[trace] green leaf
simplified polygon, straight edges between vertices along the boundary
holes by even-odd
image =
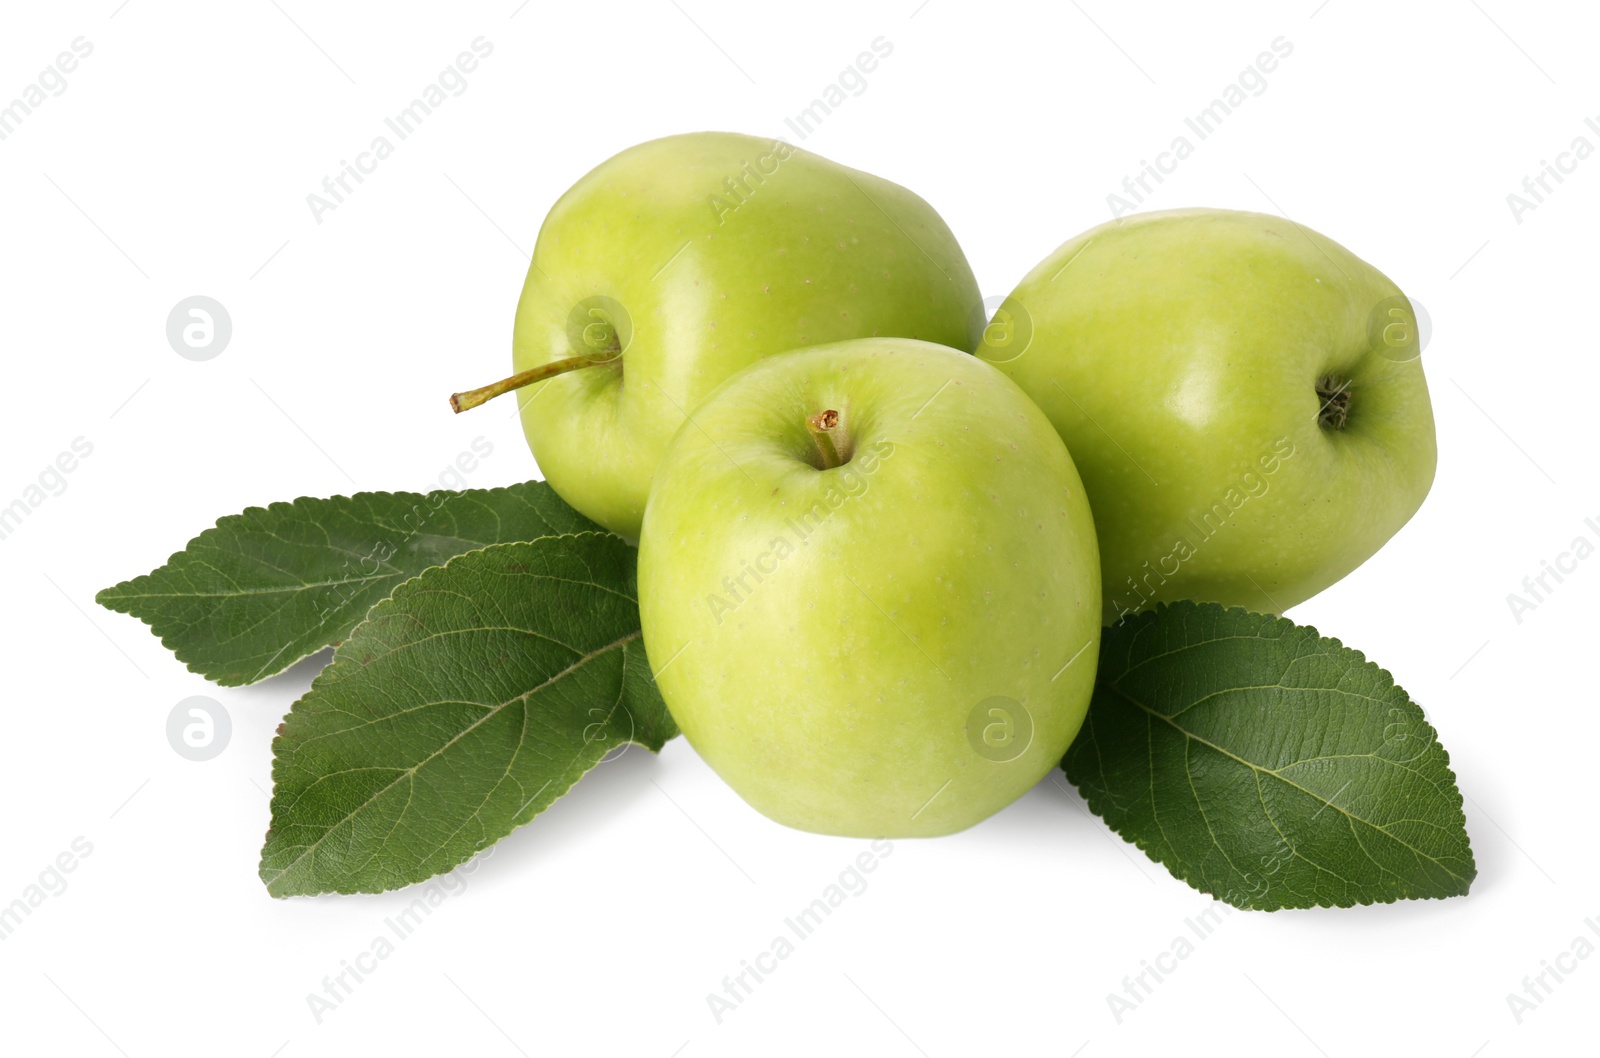
[[[222,518],[156,570],[98,593],[97,603],[141,619],[193,671],[227,687],[251,683],[283,671],[297,661],[346,637],[372,606],[402,582],[461,553],[493,544],[599,529],[567,505],[542,481],[496,489],[427,493],[364,493],[328,499],[303,498]]]
[[[1062,765],[1093,811],[1181,880],[1236,907],[1262,910],[1352,905],[1465,895],[1476,873],[1458,790],[1444,750],[1422,712],[1386,672],[1357,652],[1287,620],[1209,604],[1178,603],[1139,615],[1105,630],[1093,703],[1084,727]]]
[[[465,554],[402,585],[357,628],[286,719],[274,744],[274,791],[260,874],[272,896],[384,891],[451,870],[551,805],[610,750],[632,741],[654,751],[677,733],[650,675],[642,643],[635,587],[635,551],[619,538],[601,532],[490,546]]]

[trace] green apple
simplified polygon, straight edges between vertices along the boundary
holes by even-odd
[[[640,540],[639,591],[645,644],[659,688],[676,722],[704,760],[750,804],[773,820],[808,831],[861,837],[936,836],[969,827],[1017,799],[1059,762],[1083,720],[1092,689],[1099,639],[1099,568],[1091,514],[1072,459],[1040,410],[1001,373],[964,352],[906,339],[862,339],[785,353],[748,367],[712,394],[677,433],[659,468]]]
[[[726,132],[672,136],[632,147],[591,170],[556,202],[541,229],[516,314],[513,357],[518,373],[553,373],[561,366],[588,367],[544,379],[521,395],[523,429],[543,474],[565,500],[593,520],[630,539],[637,538],[652,475],[672,435],[704,396],[734,372],[771,353],[805,345],[880,335],[918,338],[973,351],[982,321],[972,319],[981,295],[954,235],[930,205],[903,187],[784,143]]]
[[[1277,613],[1328,587],[1355,569],[1407,522],[1429,491],[1436,465],[1434,423],[1411,305],[1392,281],[1338,244],[1287,219],[1246,212],[1190,209],[1134,216],[1100,226],[1065,243],[1029,273],[995,315],[977,352],[1017,382],[1042,408],[1068,446],[1088,492],[1099,536],[1106,622],[1162,601],[1192,598]]]

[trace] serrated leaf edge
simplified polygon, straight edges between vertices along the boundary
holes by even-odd
[[[268,671],[268,667],[279,661],[276,655],[251,676],[217,676],[198,667],[198,661],[173,644],[174,635],[161,635],[152,620],[132,612],[131,607],[122,606],[109,596],[169,566],[207,537],[230,528],[228,523],[250,517],[258,512],[269,514],[281,508],[295,509],[304,504],[351,500],[360,495],[375,494],[404,498],[416,497],[424,501],[436,494],[447,493],[453,497],[464,497],[501,491],[527,484],[548,484],[535,480],[506,486],[460,490],[432,490],[426,493],[417,493],[406,490],[388,491],[376,490],[323,497],[301,496],[289,501],[274,501],[265,505],[251,505],[237,512],[219,517],[214,524],[194,536],[180,549],[170,554],[164,562],[145,573],[129,578],[96,593],[93,602],[112,612],[132,617],[146,626],[168,652],[185,665],[186,670],[222,687],[249,686],[281,674],[300,662],[335,644],[326,645],[309,650]],[[579,533],[546,533],[520,541],[504,541],[500,543],[531,542],[553,536],[584,535]],[[299,585],[283,590],[289,592],[303,590],[311,585]],[[409,581],[412,577],[394,586],[389,595]],[[430,566],[421,571],[417,576],[440,567]],[[386,596],[375,607],[390,598]],[[155,596],[143,595],[138,598],[149,598]],[[380,579],[376,576],[361,579]],[[586,529],[583,533],[596,533]]]
[[[1170,862],[1139,838],[1126,836],[1110,824],[1103,809],[1105,800],[1072,780],[1066,772],[1065,761],[1072,751],[1070,746],[1059,767],[1090,808],[1116,837],[1137,848],[1153,861],[1161,865],[1174,877],[1198,891],[1239,909],[1268,912],[1383,905],[1411,899],[1444,900],[1466,895],[1478,873],[1468,834],[1467,847],[1468,872],[1464,877],[1446,869],[1452,876],[1462,878],[1463,886],[1459,893],[1410,897],[1398,893],[1345,903],[1318,900],[1315,904],[1262,907],[1232,901],[1197,882],[1187,867]],[[1386,668],[1370,660],[1363,651],[1346,645],[1339,639],[1323,635],[1313,626],[1299,624],[1281,615],[1263,614],[1235,606],[1184,601],[1176,603],[1159,603],[1154,607],[1135,616],[1132,620],[1153,623],[1157,616],[1169,610],[1187,608],[1199,612],[1209,609],[1222,613],[1237,613],[1260,619],[1267,624],[1282,626],[1303,638],[1312,638],[1354,655],[1358,663],[1376,671],[1389,687],[1393,687],[1405,695],[1405,701],[1422,713],[1422,709]],[[1464,801],[1456,775],[1450,766],[1449,755],[1432,723],[1423,715],[1422,722],[1442,755],[1441,765],[1449,782],[1453,813],[1451,822],[1457,824],[1466,832]]]
[[[263,842],[261,856],[262,864],[258,873],[270,896],[280,900],[296,896],[341,895],[372,895],[401,890],[419,885],[459,867],[490,846],[505,838],[503,837],[468,852],[455,862],[424,879],[401,886],[384,888],[376,887],[351,886],[347,888],[335,886],[317,889],[303,889],[290,892],[274,891],[274,881],[288,871],[288,867],[278,870],[269,882],[264,861],[267,847],[274,829],[269,823]],[[382,616],[379,610],[395,605],[395,597],[403,588],[430,575],[460,559],[499,547],[514,546],[552,538],[611,537],[616,535],[603,530],[590,530],[576,533],[549,534],[526,541],[507,541],[460,553],[439,566],[430,567],[398,584],[389,595],[369,609],[367,616],[352,630],[346,642],[354,641],[365,625]],[[269,810],[276,811],[279,788],[279,766],[282,761],[277,748],[286,736],[282,732],[289,720],[318,689],[325,680],[341,678],[333,671],[341,662],[342,645],[335,650],[334,660],[319,673],[306,693],[296,700],[285,715],[272,742],[273,762],[273,783],[269,801]],[[538,686],[544,686],[609,650],[621,649],[626,652],[628,644],[636,640],[642,642],[642,629],[588,654]],[[551,798],[550,802],[513,826],[513,830],[521,829],[550,809],[586,775],[596,766],[592,765],[580,772]],[[654,746],[633,736],[619,743],[637,745],[654,754],[660,753],[669,738]],[[564,776],[570,773],[572,767],[580,758],[575,756],[572,762],[565,766],[560,774]],[[616,708],[621,708],[621,695],[607,718],[607,723],[614,717]],[[525,697],[539,687],[535,687],[523,692],[515,701]],[[352,812],[327,830],[347,821]],[[511,702],[507,702],[495,707],[495,714]],[[342,659],[359,666],[364,662]],[[637,733],[636,723],[631,729]],[[298,863],[303,854],[293,862]],[[641,664],[649,664],[641,658]],[[548,788],[549,784],[538,792]]]

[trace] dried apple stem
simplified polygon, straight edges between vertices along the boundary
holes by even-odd
[[[450,403],[454,412],[459,413],[476,407],[502,394],[575,370],[610,362],[615,357],[597,358],[577,356],[556,360],[514,375],[483,387],[450,395]]]
[[[836,440],[836,432],[840,422],[840,416],[837,410],[830,409],[808,417],[806,423],[820,456],[822,464],[821,469],[830,469],[839,467],[846,461],[841,455]]]

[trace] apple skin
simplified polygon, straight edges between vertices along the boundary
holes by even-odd
[[[1410,304],[1390,279],[1333,241],[1281,217],[1206,208],[1135,215],[1088,231],[1062,245],[1021,280],[977,352],[1015,380],[1044,410],[1070,449],[1091,501],[1099,537],[1106,623],[1164,600],[1194,599],[1277,614],[1323,590],[1357,568],[1411,518],[1431,487],[1437,459],[1433,417]],[[1342,428],[1322,421],[1322,409],[1336,419],[1344,400]]]
[[[790,352],[761,361],[725,382],[676,435],[657,474],[640,541],[639,590],[645,644],[659,687],[676,722],[703,759],[753,807],[780,823],[808,831],[859,837],[933,836],[968,828],[1015,800],[1057,765],[1081,724],[1091,696],[1100,635],[1098,560],[1091,513],[1070,456],[1039,409],[1001,373],[965,353],[909,339],[863,339]],[[842,465],[822,470],[805,419],[827,410],[838,410],[853,455]]]
[[[520,393],[524,430],[541,470],[560,496],[584,514],[625,538],[636,539],[655,466],[684,416],[724,379],[762,356],[800,346],[877,335],[919,338],[973,351],[982,322],[972,315],[982,296],[954,235],[931,206],[903,187],[780,142],[727,133],[696,133],[655,140],[625,150],[585,175],[555,204],[542,226],[517,311],[512,358],[517,372],[586,352],[571,321],[581,302],[605,297],[602,323],[619,308],[632,335],[614,361],[547,380]]]

